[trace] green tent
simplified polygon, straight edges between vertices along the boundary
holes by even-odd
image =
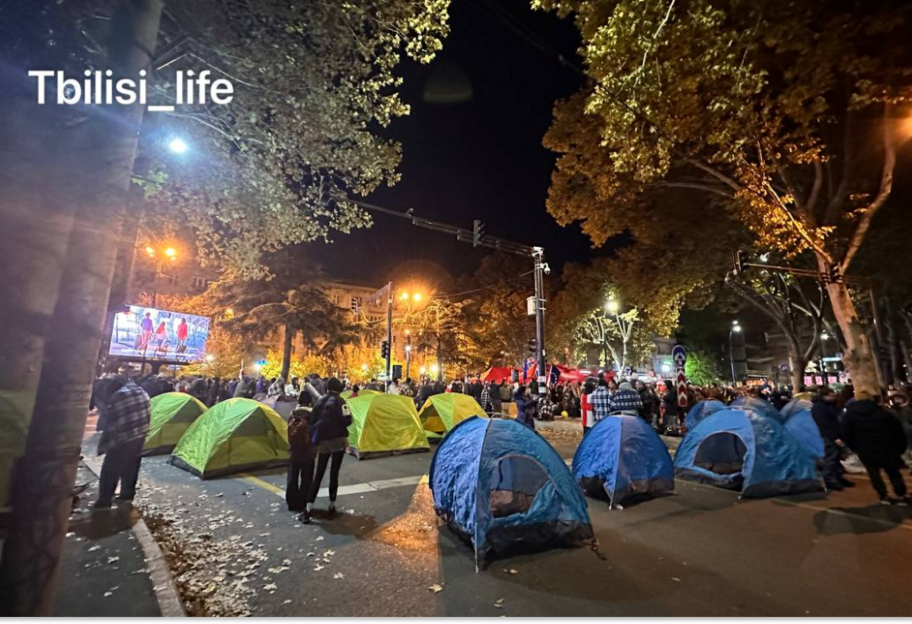
[[[379,394],[369,394],[347,400],[352,416],[353,423],[349,428],[349,437],[350,451],[359,458],[415,452],[428,451],[429,445],[423,431],[412,399],[401,395]]]
[[[187,430],[195,420],[207,410],[205,404],[189,394],[177,392],[169,392],[154,397],[151,401],[151,417],[150,426],[143,449],[144,456],[170,453]]]
[[[459,393],[443,393],[428,397],[418,416],[429,439],[441,437],[455,426],[464,420],[473,416],[487,417],[486,413],[473,397]]]
[[[205,479],[232,473],[275,467],[287,464],[289,457],[287,425],[275,411],[262,403],[247,398],[232,398],[217,404],[208,410],[191,425],[175,448],[168,462]]]
[[[359,389],[359,396],[374,395],[383,394],[382,392],[374,390],[366,389]],[[352,392],[351,390],[345,390],[340,395],[343,399],[347,400],[351,398]]]

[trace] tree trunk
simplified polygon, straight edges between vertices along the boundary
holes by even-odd
[[[43,282],[27,272],[20,277],[47,291],[57,291],[52,315],[32,315],[28,322],[46,327],[38,387],[24,455],[17,464],[14,476],[11,523],[0,563],[0,612],[4,615],[50,615],[55,578],[70,514],[71,496],[87,414],[92,380],[101,339],[138,134],[143,108],[114,106],[93,109],[81,128],[67,129],[60,137],[65,149],[53,148],[61,153],[59,168],[47,168],[47,157],[37,153],[35,160],[23,163],[23,169],[31,179],[41,174],[41,196],[18,196],[14,207],[25,218],[49,204],[60,211],[46,215],[52,218],[74,216],[65,246],[59,246],[59,224],[31,221],[15,231],[22,247],[34,246],[45,255],[44,262],[55,265],[59,279]],[[160,0],[125,0],[119,7],[112,24],[108,58],[115,75],[136,77],[140,68],[147,68],[155,45],[162,5]],[[24,111],[21,120],[39,125],[54,103]],[[35,140],[24,133],[13,144],[0,144],[6,157],[22,156],[22,141]],[[33,371],[23,370],[16,373],[30,378]],[[43,230],[48,227],[55,231],[52,239]],[[71,135],[79,140],[65,142]]]
[[[857,312],[847,287],[844,283],[827,283],[827,290],[834,314],[843,336],[845,347],[843,361],[851,376],[855,392],[864,392],[876,396],[880,391],[878,379],[877,364],[868,338],[858,318]]]
[[[280,375],[283,380],[287,382],[289,378],[292,348],[293,340],[295,333],[289,324],[286,324],[283,329],[284,336],[283,345],[283,353],[282,366]]]

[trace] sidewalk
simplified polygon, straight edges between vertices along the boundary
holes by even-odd
[[[71,517],[60,566],[54,612],[55,616],[78,617],[160,617],[162,613],[153,582],[143,549],[133,530],[140,516],[131,506],[119,506],[106,511],[92,513],[91,507],[97,495],[97,477],[82,463],[77,471],[77,483],[91,482],[89,489],[80,496],[78,506]]]

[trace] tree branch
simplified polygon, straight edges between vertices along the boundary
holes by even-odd
[[[805,208],[806,212],[809,216],[813,216],[815,214],[814,210],[821,191],[824,179],[824,175],[823,164],[819,161],[814,161],[815,176],[811,191],[805,203]]]
[[[839,266],[840,273],[844,275],[864,240],[873,218],[891,194],[893,182],[893,177],[896,161],[896,149],[892,137],[888,116],[891,106],[885,103],[883,115],[883,129],[884,161],[879,192],[872,202],[864,209],[860,220],[842,261]]]
[[[743,188],[738,182],[722,173],[715,168],[696,159],[692,158],[688,158],[684,161],[700,169],[724,183],[735,191],[739,191]]]
[[[659,182],[652,185],[653,188],[679,188],[692,189],[714,194],[721,196],[727,199],[732,199],[732,193],[726,191],[720,188],[698,183],[678,182]]]

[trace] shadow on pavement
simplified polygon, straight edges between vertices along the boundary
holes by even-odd
[[[77,520],[72,520],[68,529],[80,537],[96,540],[129,531],[139,520],[139,513],[130,505],[119,505],[108,509],[96,510],[88,514],[79,516]]]
[[[877,504],[861,507],[836,507],[829,510],[818,512],[814,517],[814,523],[817,530],[821,535],[862,534],[868,534],[881,533],[893,530],[902,524],[910,515],[908,509]]]
[[[312,513],[312,521],[323,530],[332,535],[348,535],[360,539],[365,539],[367,535],[377,528],[378,524],[373,516],[346,512],[340,509],[336,513],[335,517],[330,519],[326,510],[314,509]]]

